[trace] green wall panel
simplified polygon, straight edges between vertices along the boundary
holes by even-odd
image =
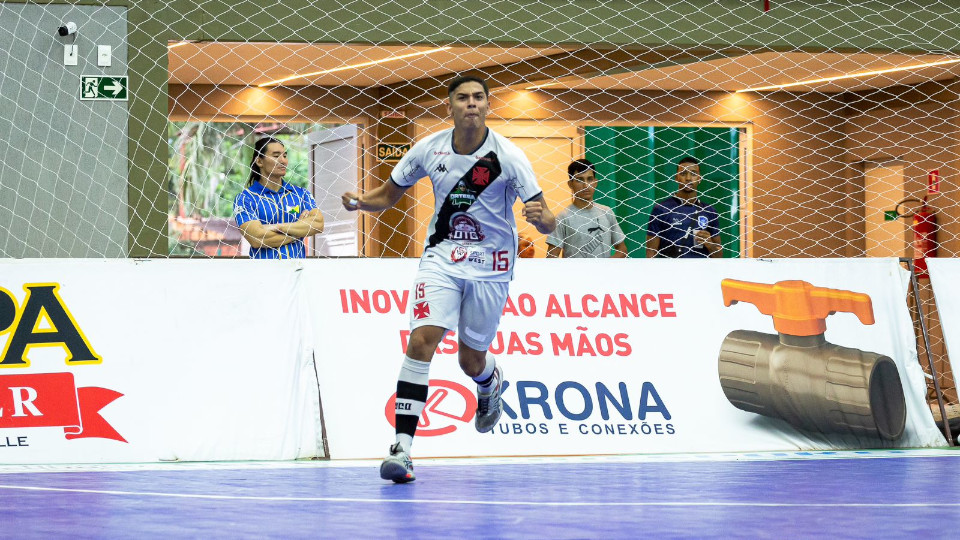
[[[585,130],[586,158],[595,163],[599,180],[595,200],[614,209],[627,239],[628,251],[631,257],[644,257],[647,221],[653,204],[677,191],[675,176],[677,163],[683,156],[692,156],[700,160],[702,179],[698,190],[701,201],[714,206],[719,215],[724,257],[738,257],[740,252],[740,132],[738,128],[633,126],[625,127],[600,127],[588,126]]]

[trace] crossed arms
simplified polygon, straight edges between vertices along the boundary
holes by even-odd
[[[243,235],[253,248],[277,248],[303,238],[323,232],[324,226],[324,221],[319,209],[315,208],[301,214],[296,222],[264,225],[260,220],[253,220],[243,223],[240,228]]]

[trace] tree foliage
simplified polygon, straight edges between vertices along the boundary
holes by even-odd
[[[309,149],[306,142],[306,134],[328,126],[309,123],[281,124],[268,125],[239,122],[169,122],[168,127],[169,158],[167,183],[168,195],[168,214],[173,218],[231,218],[235,197],[245,188],[249,177],[254,144],[260,137],[271,136],[281,140],[286,146],[289,162],[286,181],[301,187],[309,187]],[[170,254],[189,254],[193,250],[188,246],[180,246],[171,229]]]

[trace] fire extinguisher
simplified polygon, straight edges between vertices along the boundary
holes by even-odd
[[[917,278],[928,278],[926,257],[937,257],[937,232],[938,228],[936,215],[934,211],[927,203],[927,198],[923,197],[922,202],[915,199],[906,199],[900,203],[909,202],[921,202],[920,209],[911,214],[901,214],[906,218],[912,217],[914,260],[914,267]]]

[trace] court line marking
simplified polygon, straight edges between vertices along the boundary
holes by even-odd
[[[606,502],[494,501],[478,501],[447,499],[393,499],[371,498],[321,497],[278,497],[168,493],[45,487],[0,485],[0,489],[47,492],[173,498],[188,499],[249,501],[276,502],[334,502],[367,503],[441,504],[460,505],[549,507],[742,507],[775,507],[798,508],[842,507],[849,508],[891,508],[960,507],[960,502],[954,503],[937,502],[923,503],[845,503],[835,502],[813,503],[776,503],[709,501],[683,502],[658,501],[644,502]]]
[[[417,467],[450,466],[469,464],[473,466],[565,464],[615,463],[620,464],[645,463],[697,463],[762,461],[767,462],[775,461],[947,457],[960,458],[960,449],[954,448],[918,449],[770,451],[738,453],[703,453],[557,456],[522,456],[434,458],[416,458]],[[50,464],[10,464],[0,465],[0,474],[35,473],[160,471],[207,470],[245,470],[268,469],[379,467],[381,458],[333,460],[251,461],[205,462],[172,461],[135,463]]]

